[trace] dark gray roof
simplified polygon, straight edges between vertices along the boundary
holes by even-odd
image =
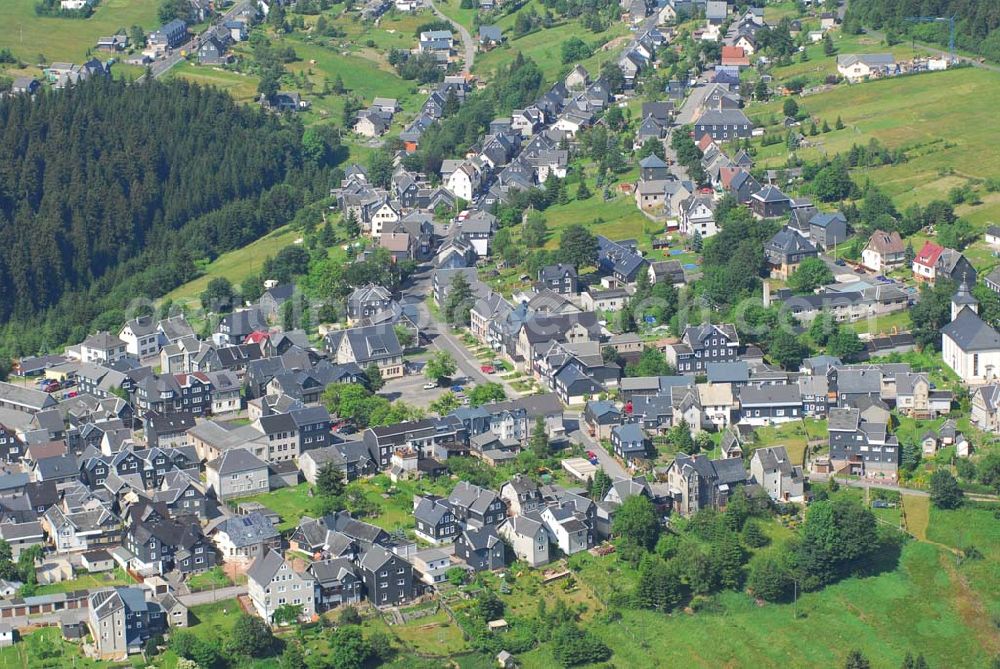
[[[710,362],[706,364],[706,373],[708,381],[714,383],[734,383],[745,382],[749,380],[749,366],[747,362],[743,361],[736,361],[732,362]]]
[[[224,475],[268,468],[267,464],[253,454],[248,450],[241,448],[233,448],[223,452],[220,457],[206,464],[206,466],[216,470],[220,476]]]
[[[835,408],[830,410],[828,425],[828,430],[833,431],[853,431],[857,429],[860,421],[860,410],[853,408]]]
[[[964,352],[995,350],[1000,350],[1000,334],[971,309],[963,308],[954,320],[943,327],[941,333],[953,340],[958,347]]]
[[[748,386],[740,388],[740,400],[741,406],[765,406],[795,404],[801,402],[801,395],[797,385],[765,385],[761,386]]]
[[[216,532],[223,532],[227,534],[235,547],[244,547],[270,540],[280,535],[270,520],[261,513],[256,511],[242,516],[230,516],[216,528]]]
[[[284,562],[283,558],[279,552],[269,549],[264,554],[258,557],[250,567],[247,572],[248,578],[263,586],[265,586],[270,583]]]

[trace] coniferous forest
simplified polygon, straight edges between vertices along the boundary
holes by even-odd
[[[179,81],[136,84],[94,78],[73,89],[0,99],[0,303],[1,349],[13,354],[34,353],[82,337],[108,310],[121,310],[135,297],[154,298],[195,277],[195,259],[209,259],[245,244],[292,220],[303,204],[329,193],[334,151],[321,152],[322,159],[303,157],[301,123],[235,104],[226,93]]]
[[[846,32],[858,32],[862,25],[885,31],[892,42],[901,41],[909,37],[938,44],[945,48],[948,44],[950,28],[948,21],[928,22],[913,21],[914,17],[954,17],[956,30],[955,42],[958,48],[979,54],[993,61],[1000,62],[1000,3],[995,0],[851,0],[844,23]]]

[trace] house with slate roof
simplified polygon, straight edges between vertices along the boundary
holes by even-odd
[[[364,584],[355,565],[351,560],[344,558],[334,558],[314,562],[309,566],[309,570],[316,582],[316,605],[318,609],[327,610],[343,604],[350,604],[360,602],[363,597]]]
[[[981,318],[978,312],[978,301],[971,295],[968,285],[963,281],[952,300],[952,320],[941,329],[942,339],[941,355],[944,361],[965,383],[974,384],[987,383],[1000,377],[1000,333]]]
[[[403,352],[393,328],[373,326],[366,326],[331,332],[325,337],[324,346],[338,364],[355,363],[363,369],[372,364],[377,364],[384,379],[403,377]]]
[[[973,393],[971,403],[971,423],[984,432],[1000,433],[1000,384],[993,383],[978,387]]]
[[[549,536],[544,523],[536,511],[526,515],[514,516],[505,519],[497,528],[497,533],[509,543],[516,558],[523,561],[531,567],[538,567],[547,564],[550,558],[549,549]]]
[[[290,563],[286,561],[278,551],[268,550],[254,561],[247,572],[247,580],[248,596],[256,611],[266,622],[271,623],[275,612],[283,606],[292,605],[300,607],[300,620],[310,620],[315,613],[315,578],[310,572],[296,572]]]
[[[804,500],[804,478],[801,466],[792,463],[784,446],[755,449],[750,462],[750,471],[753,482],[764,489],[775,502],[799,502]]]
[[[208,462],[205,469],[207,483],[219,501],[269,492],[269,476],[267,464],[248,450],[237,447],[225,451],[217,458]]]
[[[506,545],[500,538],[496,526],[487,526],[480,528],[466,528],[455,538],[455,556],[464,561],[467,566],[476,571],[483,571],[501,569],[506,566]]]
[[[128,655],[141,652],[146,642],[153,636],[164,632],[167,626],[163,611],[159,603],[146,600],[146,590],[136,587],[118,587],[112,589],[100,590],[89,595],[87,607],[88,611],[86,620],[96,653],[100,658],[108,660],[124,660]]]
[[[739,359],[739,338],[734,325],[728,324],[713,324],[707,323],[699,326],[690,326],[686,328],[680,343],[666,346],[665,350],[667,361],[682,374],[696,374],[704,372],[709,362],[731,362]]]
[[[774,218],[787,215],[790,210],[791,199],[779,189],[772,185],[766,185],[758,191],[750,196],[750,208],[758,218]]]
[[[627,423],[611,427],[610,440],[614,455],[630,465],[639,459],[644,459],[648,456],[649,442],[646,435],[641,426],[635,423]]]
[[[809,240],[786,226],[780,230],[765,244],[764,251],[765,257],[770,268],[771,277],[786,281],[804,259],[818,257],[818,250]]]
[[[742,488],[747,482],[748,477],[741,458],[729,458],[711,461],[706,455],[694,455],[678,454],[667,470],[667,483],[673,511],[685,517],[692,515],[705,508],[723,510],[733,494],[742,494]]]
[[[848,227],[846,218],[840,211],[833,213],[818,212],[809,221],[809,237],[820,249],[827,250],[848,239]]]
[[[212,538],[223,561],[241,564],[250,563],[269,550],[281,550],[281,536],[269,518],[257,511],[244,515],[227,517],[212,530]]]

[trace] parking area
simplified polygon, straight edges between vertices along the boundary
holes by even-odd
[[[402,399],[407,403],[426,410],[435,400],[451,388],[447,387],[428,389],[423,388],[429,381],[421,374],[413,374],[400,378],[388,380],[378,393],[392,401]],[[469,387],[466,383],[463,387],[468,391]]]

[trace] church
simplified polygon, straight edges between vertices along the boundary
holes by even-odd
[[[980,317],[978,311],[979,303],[971,294],[967,283],[963,281],[952,300],[951,313],[951,322],[942,328],[942,359],[967,384],[981,384],[997,380],[1000,376],[1000,334]]]

